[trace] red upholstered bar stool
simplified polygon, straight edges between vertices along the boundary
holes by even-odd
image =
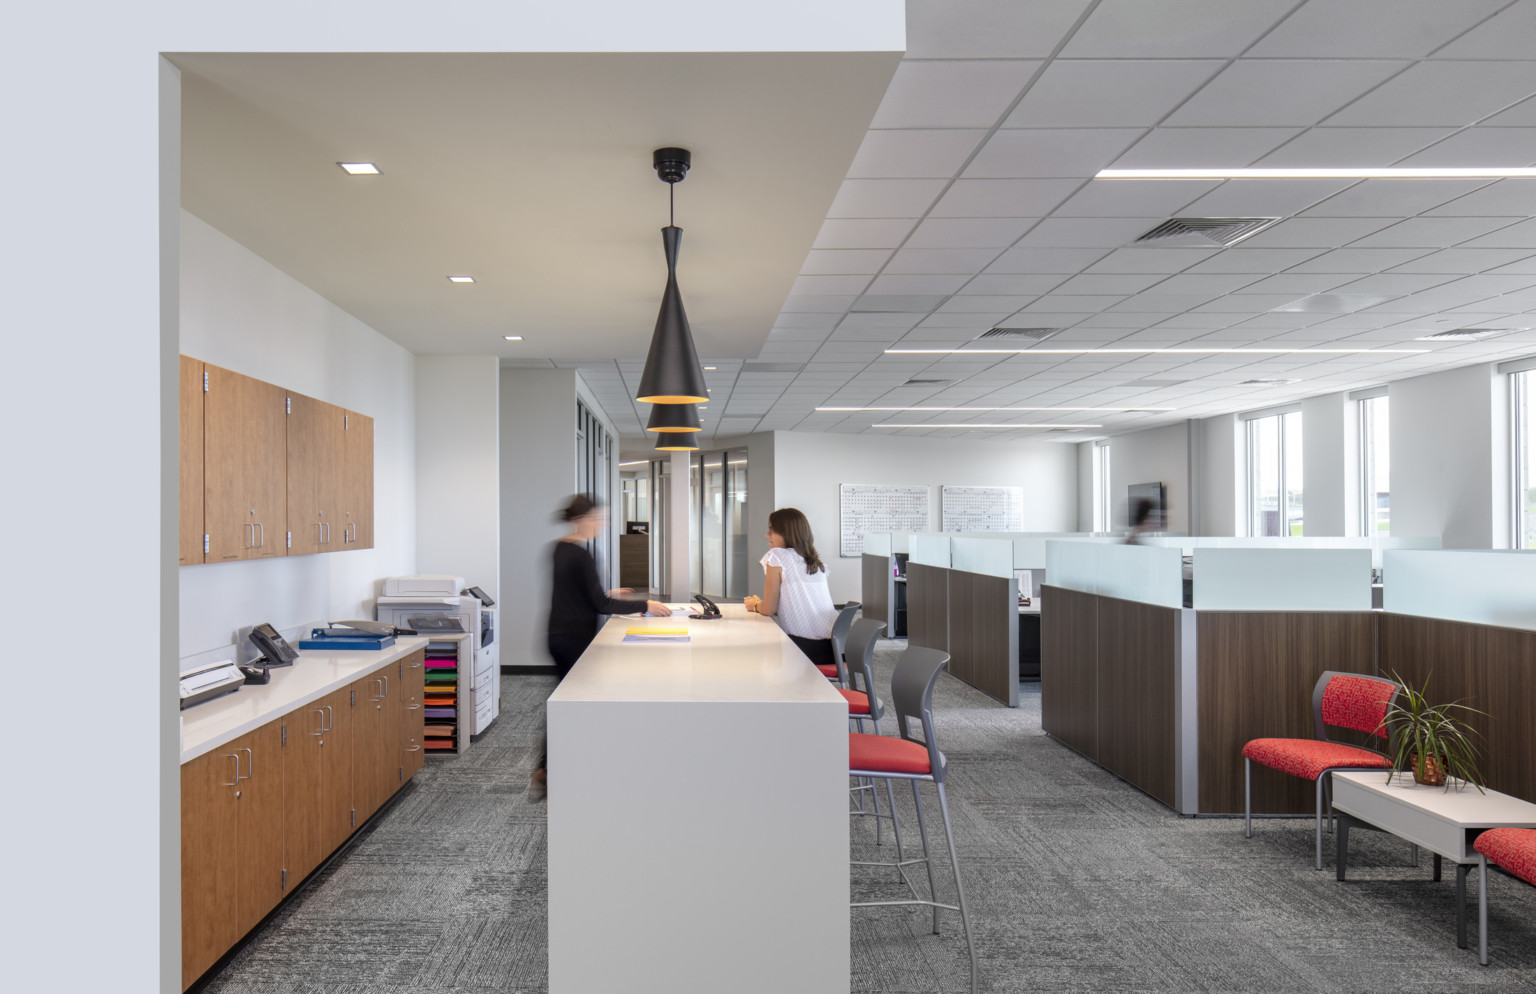
[[[1509,874],[1536,887],[1536,829],[1508,827],[1487,830],[1478,835],[1474,842],[1474,849],[1485,856],[1485,862],[1479,866],[1479,882],[1480,920],[1483,924],[1480,937],[1480,962],[1487,966],[1486,924],[1487,920],[1487,863],[1492,863]]]
[[[1331,740],[1327,736],[1327,727],[1348,728],[1387,740],[1386,717],[1399,687],[1394,681],[1357,674],[1325,670],[1313,689],[1313,707],[1316,739],[1259,738],[1247,742],[1242,751],[1245,761],[1245,837],[1252,838],[1251,793],[1251,763],[1255,763],[1316,782],[1316,869],[1323,869],[1322,850],[1324,795],[1327,790],[1331,812],[1331,773],[1340,770],[1390,769],[1394,763],[1382,753]]]
[[[884,704],[873,691],[873,646],[886,623],[869,619],[860,619],[852,624],[845,645],[845,685],[838,690],[848,702],[849,718],[853,730],[864,731],[866,722],[870,723],[876,736],[881,734],[880,719],[884,713]],[[899,826],[896,821],[893,787],[888,780],[885,785],[890,803],[888,814],[881,812],[876,783],[860,777],[851,791],[858,796],[859,806],[850,813],[856,816],[870,816],[876,819],[876,844],[882,844],[882,821],[889,818],[900,846]],[[865,808],[865,791],[873,802],[872,811]]]
[[[897,664],[891,680],[891,701],[898,724],[898,737],[850,732],[850,775],[891,781],[902,779],[911,782],[923,850],[922,859],[904,860],[899,840],[896,863],[854,861],[854,865],[895,866],[912,895],[911,900],[852,902],[851,907],[926,906],[933,910],[933,934],[939,934],[939,910],[958,910],[969,953],[972,994],[978,991],[977,959],[969,921],[944,787],[948,761],[938,747],[932,713],[932,694],[937,677],[949,660],[949,654],[932,648],[908,647]],[[957,905],[938,902],[919,783],[935,784],[957,892]],[[923,898],[907,874],[907,866],[923,862],[928,876],[928,898]]]
[[[853,622],[861,607],[861,602],[851,601],[838,608],[839,613],[830,634],[835,664],[817,664],[818,671],[841,687],[847,687],[847,677],[844,665],[844,658],[847,639]]]

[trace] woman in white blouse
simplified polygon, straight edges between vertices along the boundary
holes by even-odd
[[[804,514],[796,508],[782,508],[770,514],[767,535],[771,548],[761,561],[765,571],[764,596],[749,595],[744,601],[747,610],[770,616],[777,615],[782,629],[815,665],[835,665],[830,635],[838,613],[832,602],[827,583],[827,568],[815,551],[811,528]]]

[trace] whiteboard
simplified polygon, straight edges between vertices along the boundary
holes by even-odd
[[[929,487],[913,485],[874,485],[840,484],[840,557],[853,558],[861,556],[863,548],[863,537],[866,532],[921,532],[930,530]]]
[[[1021,487],[994,487],[942,486],[941,491],[942,519],[942,531],[947,532],[1018,532],[1023,531],[1023,493]]]

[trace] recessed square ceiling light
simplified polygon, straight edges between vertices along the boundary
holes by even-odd
[[[337,165],[350,175],[377,175],[381,174],[381,170],[373,163],[369,162],[338,162]]]
[[[702,368],[706,371],[714,371],[718,368],[714,366],[705,366]]]
[[[503,337],[507,341],[524,341],[523,336],[517,335],[507,335]]]
[[[474,277],[465,275],[451,275],[446,278],[452,283],[459,284],[472,284],[476,282]]]

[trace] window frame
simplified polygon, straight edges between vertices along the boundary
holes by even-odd
[[[1356,426],[1358,497],[1356,509],[1359,531],[1361,537],[1374,538],[1378,536],[1376,517],[1373,456],[1376,451],[1374,440],[1375,415],[1369,405],[1374,400],[1388,400],[1388,387],[1381,386],[1350,392],[1346,397],[1355,404]],[[1390,424],[1390,402],[1385,410]],[[1390,503],[1388,517],[1390,535]]]
[[[1112,528],[1110,494],[1111,442],[1107,439],[1092,442],[1094,448],[1092,454],[1092,473],[1093,511],[1092,531],[1096,533],[1108,533]]]
[[[1292,536],[1288,534],[1287,499],[1287,445],[1285,416],[1292,414],[1302,417],[1302,404],[1297,402],[1241,413],[1237,417],[1244,423],[1244,529],[1246,537],[1265,537],[1255,533],[1255,457],[1253,441],[1254,423],[1270,418],[1276,418],[1276,447],[1278,459],[1277,504],[1279,519],[1280,537],[1302,537],[1305,533],[1305,509],[1303,488],[1302,535]],[[1305,427],[1304,419],[1301,423],[1303,443]]]

